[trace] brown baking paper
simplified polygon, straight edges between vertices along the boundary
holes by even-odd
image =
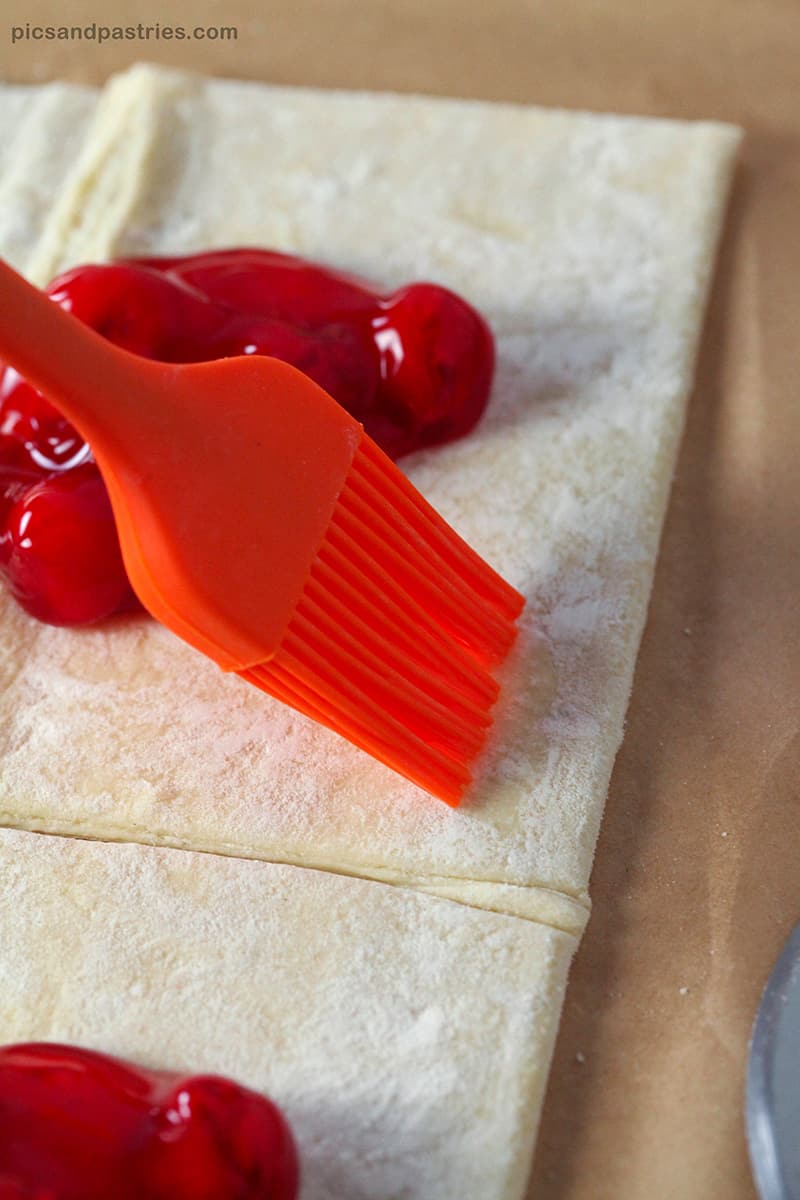
[[[93,83],[138,59],[275,82],[413,91],[656,115],[721,119],[742,124],[747,135],[725,232],[623,745],[613,777],[592,883],[594,912],[572,972],[529,1193],[535,1200],[753,1199],[744,1138],[743,1085],[749,1029],[767,973],[800,912],[800,742],[797,695],[800,682],[800,272],[800,7],[780,0],[734,5],[728,0],[673,0],[669,6],[533,0],[297,0],[287,3],[104,4],[72,0],[70,24],[236,25],[237,38],[66,43],[11,39],[10,26],[54,23],[52,6],[9,0],[0,29],[0,76],[13,80],[78,79]]]

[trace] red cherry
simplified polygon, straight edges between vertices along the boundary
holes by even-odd
[[[6,1195],[32,1200],[224,1200],[297,1200],[298,1164],[292,1134],[280,1111],[266,1098],[223,1078],[207,1076],[183,1079],[171,1073],[147,1071],[95,1052],[59,1045],[35,1044],[0,1047],[0,1200]]]
[[[9,478],[14,477],[26,477],[30,475],[32,479],[40,478],[40,472],[31,461],[24,443],[18,441],[15,437],[0,433],[0,472]]]
[[[214,334],[219,325],[219,316],[211,310],[206,298],[178,280],[170,280],[156,270],[127,264],[111,264],[77,268],[53,281],[47,290],[52,299],[120,347],[141,355],[166,361],[193,361],[202,356],[202,347]]]
[[[5,525],[8,517],[14,506],[30,489],[33,485],[40,481],[40,475],[31,471],[27,471],[18,466],[9,466],[3,463],[0,467],[0,570],[5,565],[10,548],[10,539],[6,533]]]
[[[140,1158],[138,1176],[141,1193],[151,1200],[259,1200],[293,1200],[298,1187],[298,1165],[292,1138],[283,1115],[269,1100],[220,1077],[206,1076],[181,1081],[160,1104],[150,1142]]]
[[[139,264],[149,265],[211,299],[213,303],[237,313],[279,319],[313,330],[330,322],[371,314],[378,296],[369,283],[346,274],[332,271],[291,255],[260,249],[236,249],[209,252],[184,258],[139,260]]]
[[[493,339],[490,330],[478,313],[453,293],[431,284],[415,284],[397,293],[384,303],[372,323],[376,342],[381,352],[384,387],[384,404],[378,420],[392,422],[394,431],[372,434],[380,444],[391,439],[393,456],[398,457],[408,451],[462,437],[474,427],[485,407],[494,367]]]
[[[102,479],[94,464],[86,464],[59,475],[55,475],[24,490],[8,512],[0,541],[0,564],[6,574],[13,594],[28,612],[46,622],[57,625],[90,623],[110,615],[130,599],[130,587],[123,566],[112,511]]]
[[[11,368],[5,368],[0,376],[0,437],[6,447],[11,442],[17,443],[16,461],[25,469],[44,474],[69,468],[91,459],[91,453],[83,440],[71,424],[38,392],[28,384]],[[3,461],[9,461],[9,453],[3,453]]]
[[[380,362],[370,334],[346,324],[327,325],[311,333],[288,322],[275,319],[263,319],[259,321],[231,321],[227,327],[225,339],[214,345],[215,356],[258,354],[270,355],[293,365],[317,383],[358,419],[363,421],[375,403],[380,381]]]

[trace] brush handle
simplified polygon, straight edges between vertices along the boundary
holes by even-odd
[[[72,423],[88,442],[96,441],[107,432],[109,418],[121,416],[121,411],[136,405],[137,395],[146,376],[157,368],[147,360],[116,347],[52,301],[0,259],[0,359],[13,367],[32,385],[46,396]]]

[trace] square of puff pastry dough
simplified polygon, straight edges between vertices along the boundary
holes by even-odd
[[[162,848],[97,843],[0,829],[0,1041],[49,1040],[87,1046],[152,1066],[187,1073],[220,1072],[273,1097],[285,1110],[297,1138],[303,1173],[302,1200],[515,1200],[522,1195],[574,937],[557,930],[388,885],[293,867]]]
[[[158,843],[328,869],[402,884],[579,931],[586,918],[588,876],[611,767],[618,748],[738,131],[722,125],[633,119],[418,97],[316,92],[200,78],[141,66],[115,79],[101,96],[95,118],[27,265],[38,283],[76,262],[247,244],[282,248],[370,278],[386,289],[423,277],[456,289],[486,314],[497,337],[498,372],[487,416],[468,439],[405,460],[410,476],[457,529],[529,598],[521,638],[506,672],[495,733],[476,785],[461,809],[453,812],[328,732],[217,669],[150,621],[131,620],[80,632],[41,627],[2,597],[0,821],[7,825],[107,839]]]
[[[570,959],[586,915],[588,870],[641,629],[736,134],[723,126],[640,121],[450,101],[318,93],[227,83],[138,67],[101,93],[61,86],[0,89],[0,251],[38,283],[77,261],[252,243],[292,250],[393,286],[423,276],[456,288],[487,313],[498,339],[498,376],[490,412],[478,431],[462,443],[408,460],[408,471],[448,518],[530,598],[526,626],[508,673],[496,738],[472,801],[455,814],[328,734],[211,667],[145,619],[83,631],[51,630],[27,618],[5,594],[0,600],[0,822],[101,842],[0,829],[0,1040],[62,1039],[172,1070],[224,1072],[275,1097],[293,1121],[304,1167],[304,1200],[518,1200],[524,1186]],[[153,848],[146,841],[217,852]]]

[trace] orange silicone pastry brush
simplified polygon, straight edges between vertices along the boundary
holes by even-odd
[[[60,308],[0,262],[0,355],[55,404],[90,443],[111,497],[126,568],[135,592],[153,616],[220,665],[335,731],[434,795],[457,805],[471,777],[471,766],[485,741],[499,687],[490,672],[507,655],[524,600],[451,529],[341,406],[297,369],[273,358],[253,356],[182,365],[153,362],[119,349]]]

